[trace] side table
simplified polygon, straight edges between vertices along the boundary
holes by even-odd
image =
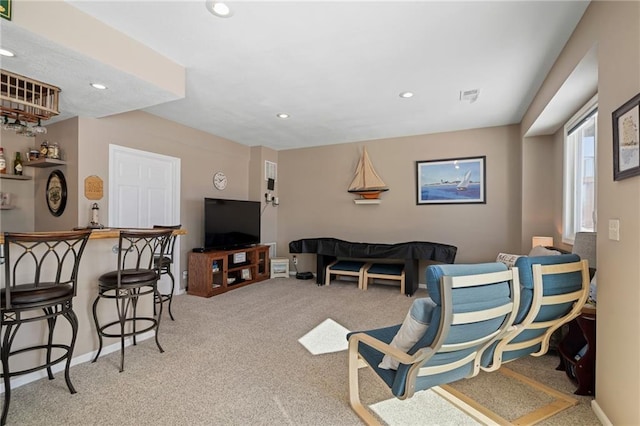
[[[582,309],[581,314],[576,318],[568,323],[568,332],[559,344],[558,349],[560,356],[560,364],[556,370],[564,370],[569,378],[578,386],[574,394],[579,395],[595,395],[595,368],[596,346],[596,308],[592,305],[585,305]]]
[[[289,258],[272,258],[271,261],[270,274],[270,278],[276,278],[280,277],[287,278],[289,277]]]

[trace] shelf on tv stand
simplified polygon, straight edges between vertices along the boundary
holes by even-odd
[[[188,266],[188,294],[204,297],[211,297],[224,292],[258,282],[269,278],[269,246],[263,245],[258,245],[250,247],[227,250],[217,250],[189,253]],[[234,255],[246,256],[244,262],[234,263]],[[212,267],[216,261],[216,270]],[[229,283],[229,278],[236,279]]]

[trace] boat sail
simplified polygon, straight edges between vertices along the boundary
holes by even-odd
[[[456,190],[460,191],[468,190],[467,189],[469,185],[470,181],[471,170],[468,170],[465,174],[461,182],[457,185]]]
[[[363,199],[378,199],[380,193],[388,190],[389,189],[375,171],[369,159],[369,157],[365,147],[356,169],[355,176],[347,192],[359,194]]]

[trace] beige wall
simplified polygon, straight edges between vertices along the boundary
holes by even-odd
[[[552,189],[558,186],[562,187],[562,177],[560,172],[560,181],[556,177],[556,165],[553,160],[554,150],[554,141],[552,136],[526,137],[522,144],[522,226],[521,253],[526,253],[531,249],[532,235],[553,236],[555,242],[560,241],[555,237],[554,222],[554,193]]]
[[[612,137],[611,113],[617,108],[640,91],[640,2],[596,1],[592,2],[525,116],[522,127],[523,134],[536,119],[567,77],[583,57],[594,45],[598,45],[598,81],[599,106],[598,129],[598,184],[597,188],[598,208],[598,300],[596,390],[596,406],[614,424],[640,424],[640,364],[637,357],[640,352],[640,314],[638,310],[640,303],[640,268],[637,261],[640,255],[640,179],[636,177],[618,182],[613,182]],[[621,235],[619,241],[608,240],[608,221],[615,218],[620,220]],[[556,227],[561,218],[556,207]],[[559,149],[559,138],[556,133],[556,153]]]
[[[109,224],[108,197],[109,188],[108,167],[109,145],[113,144],[179,158],[181,159],[181,194],[180,207],[181,223],[188,233],[180,239],[182,271],[187,269],[187,254],[192,248],[203,246],[203,201],[205,197],[248,200],[250,148],[237,143],[180,125],[143,112],[133,112],[100,119],[79,118],[79,160],[78,183],[80,194],[78,206],[78,220],[80,225],[86,226],[90,219],[90,206],[94,201],[85,198],[83,187],[85,177],[95,174],[104,180],[104,198],[99,201],[101,223]],[[214,188],[212,181],[213,175],[218,171],[223,171],[227,175],[229,183],[224,192]],[[175,273],[183,289],[186,284],[185,280],[180,279],[181,274]]]
[[[494,260],[499,251],[520,252],[520,151],[518,125],[354,143],[284,151],[279,151],[279,187],[282,203],[278,210],[278,255],[288,255],[288,243],[295,239],[318,237],[333,237],[346,240],[364,242],[395,243],[409,241],[427,241],[451,244],[458,247],[457,262],[474,262]],[[416,205],[416,161],[485,155],[487,159],[487,203],[455,205]],[[347,191],[364,145],[366,147],[374,167],[391,190],[381,195],[381,205],[357,205],[352,201],[357,197]],[[315,270],[315,255],[300,255],[299,270]],[[424,275],[421,271],[419,280],[424,283]]]
[[[261,241],[264,243],[273,243],[277,242],[278,226],[277,227],[278,208],[270,204],[266,205],[265,196],[267,189],[267,181],[265,181],[265,161],[273,162],[277,164],[278,160],[278,152],[272,149],[259,146],[251,147],[251,154],[249,180],[249,196],[251,200],[260,200],[262,205],[261,224]],[[270,192],[275,196],[278,196],[278,183],[276,180],[275,190]]]
[[[61,158],[68,163],[63,166],[59,166],[48,168],[35,169],[35,184],[34,188],[35,198],[35,222],[34,231],[41,231],[70,230],[79,225],[77,208],[78,202],[78,187],[77,183],[78,177],[78,118],[73,118],[47,126],[48,131],[46,135],[36,138],[37,146],[45,139],[50,143],[58,142],[61,152]],[[57,217],[51,214],[46,203],[46,185],[49,175],[54,170],[62,171],[67,184],[67,201],[65,209],[61,215]]]

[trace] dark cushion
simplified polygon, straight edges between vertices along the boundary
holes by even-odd
[[[400,276],[404,269],[404,265],[400,264],[394,264],[374,263],[368,268],[367,272],[371,274],[394,275]]]
[[[382,362],[384,354],[364,343],[360,342],[358,351],[361,355],[371,367],[382,379],[389,387],[392,387],[396,374],[396,370],[382,369],[377,366]],[[397,333],[401,325],[397,325],[373,330],[352,332],[347,335],[347,340],[352,334],[359,333],[365,333],[385,343],[389,344]]]
[[[161,256],[155,256],[154,259],[154,264],[157,265],[162,259],[163,266],[167,266],[167,265],[172,263],[172,259],[169,257],[165,256],[159,257]]]
[[[355,261],[339,261],[330,267],[330,271],[345,271],[358,272],[365,264],[365,262]]]
[[[132,286],[149,284],[157,281],[158,276],[155,270],[142,269],[138,270],[132,269],[126,269],[121,271],[121,286]],[[112,271],[99,276],[99,284],[103,287],[115,288],[118,284],[118,271]]]
[[[40,283],[38,287],[36,287],[32,284],[24,284],[15,286],[11,290],[11,305],[26,305],[49,302],[54,300],[73,296],[73,287],[69,284],[63,284],[57,285],[54,283]],[[1,302],[3,309],[5,305],[5,289],[1,289]]]

